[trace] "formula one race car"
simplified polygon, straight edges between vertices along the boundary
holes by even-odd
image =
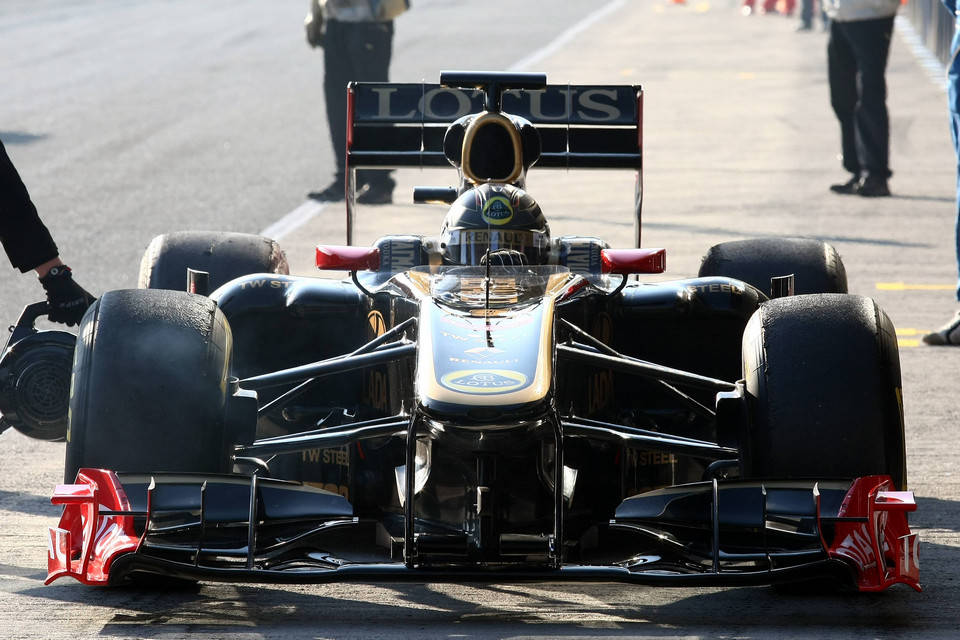
[[[49,538],[49,581],[68,575],[88,584],[118,585],[149,578],[262,582],[528,580],[620,581],[662,585],[832,585],[876,592],[898,582],[918,589],[918,537],[908,527],[906,513],[916,508],[906,478],[899,356],[893,324],[872,299],[847,294],[845,269],[834,248],[819,241],[771,238],[719,244],[708,251],[697,278],[642,283],[634,275],[664,272],[664,249],[615,249],[592,236],[552,237],[540,206],[523,187],[530,167],[636,170],[636,229],[639,248],[642,91],[638,86],[551,85],[539,74],[446,72],[437,85],[354,83],[349,88],[348,244],[351,240],[355,193],[365,170],[453,164],[459,171],[456,188],[417,188],[415,200],[447,205],[439,236],[387,235],[368,247],[319,245],[317,267],[351,274],[345,279],[291,277],[276,242],[244,234],[183,232],[158,237],[145,254],[139,289],[106,292],[84,317],[76,344],[67,432],[66,481],[52,497],[65,511]]]

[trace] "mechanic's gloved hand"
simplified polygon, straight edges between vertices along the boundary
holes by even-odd
[[[52,267],[47,275],[39,280],[47,294],[47,302],[50,309],[48,316],[49,320],[71,326],[77,325],[87,309],[96,299],[73,280],[70,268],[65,265]]]

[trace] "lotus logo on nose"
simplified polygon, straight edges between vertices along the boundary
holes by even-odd
[[[519,372],[507,370],[459,370],[444,375],[441,379],[441,384],[450,389],[466,393],[483,394],[501,393],[515,390],[526,384],[527,377]]]

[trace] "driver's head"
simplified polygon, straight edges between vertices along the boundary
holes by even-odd
[[[511,185],[482,184],[464,193],[452,204],[441,229],[440,239],[446,264],[475,265],[485,264],[489,259],[491,264],[516,264],[519,259],[528,264],[545,264],[548,258],[549,242],[549,227],[536,201],[526,191]]]

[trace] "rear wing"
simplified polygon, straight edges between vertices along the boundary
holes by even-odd
[[[447,127],[463,116],[494,109],[529,120],[541,135],[542,153],[535,167],[565,169],[631,169],[636,172],[635,213],[636,242],[639,247],[642,192],[642,87],[635,85],[548,85],[545,76],[534,74],[444,72],[440,84],[414,83],[350,83],[348,88],[347,177],[347,243],[352,244],[357,169],[421,168],[451,166],[444,154],[443,142]],[[491,104],[488,84],[500,84],[499,104]]]

